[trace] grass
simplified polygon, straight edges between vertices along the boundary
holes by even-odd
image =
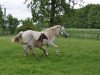
[[[34,57],[30,54],[27,58],[23,56],[23,52],[22,47],[21,45],[12,43],[11,41],[11,37],[9,36],[2,36],[4,37],[0,37],[0,75],[99,75],[100,73],[100,41],[93,40],[81,39],[68,38],[58,37],[56,40],[56,44],[57,44],[59,48],[58,49],[60,52],[58,56],[56,55],[55,54],[55,48],[51,47],[48,48],[49,54],[48,58],[45,57],[41,58],[41,61],[36,61]],[[36,51],[35,51],[37,56],[41,56],[39,55],[43,52],[40,50],[36,49]]]

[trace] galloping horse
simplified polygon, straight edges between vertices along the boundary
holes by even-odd
[[[55,37],[55,36],[59,34],[60,33],[62,33],[62,35],[66,33],[65,32],[64,26],[56,25],[54,26],[41,31],[43,33],[48,37],[48,40],[44,39],[43,42],[45,44],[51,45],[55,47],[55,48],[59,47],[54,43]],[[46,49],[46,53],[48,56],[48,51]],[[56,54],[58,54],[58,50],[56,50]]]
[[[41,44],[42,42],[42,44],[40,49],[42,49],[46,55],[47,56],[48,55],[48,51],[42,48],[43,45],[48,44],[46,45],[51,45],[55,47],[56,47],[58,46],[54,44],[54,40],[56,35],[60,33],[64,33],[65,32],[62,27],[63,26],[57,25],[54,26],[46,29],[44,29],[44,30],[40,32],[31,30],[26,30],[28,31],[21,32],[14,37],[14,42],[18,42],[25,43],[27,44],[23,44],[23,48],[26,56],[26,52],[27,54],[29,50],[31,47],[32,49],[33,56],[34,54],[34,49],[33,49],[35,47],[37,47],[35,46],[40,47],[36,45],[38,45],[41,43],[37,42],[39,41],[39,37],[43,34],[47,37],[42,38]]]

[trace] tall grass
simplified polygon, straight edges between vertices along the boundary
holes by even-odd
[[[50,47],[48,49],[49,54],[48,58],[44,57],[39,61],[35,60],[35,59],[31,54],[27,57],[25,57],[23,56],[23,52],[22,45],[20,44],[13,44],[11,41],[11,37],[9,36],[2,36],[4,37],[0,37],[0,75],[99,75],[100,73],[100,41],[92,40],[80,39],[68,38],[64,38],[60,37],[56,38],[55,42],[58,46],[58,48]],[[42,53],[42,51],[38,49],[36,49],[35,52],[37,56],[40,56]],[[60,52],[58,56],[55,54],[55,50],[57,50],[57,48]]]
[[[71,28],[67,28],[66,31],[69,35],[69,37],[76,38],[90,39],[96,39],[100,40],[100,29],[79,29]]]

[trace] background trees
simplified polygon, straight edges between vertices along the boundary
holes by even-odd
[[[33,23],[31,18],[27,18],[27,19],[21,21],[22,25],[21,26],[17,28],[17,32],[29,30],[36,30],[36,27]]]
[[[31,1],[28,5],[29,8],[30,6],[32,13],[32,18],[33,22],[38,23],[38,25],[41,24],[39,25],[44,25],[45,23],[45,26],[50,25],[48,26],[53,26],[55,24],[61,24],[59,25],[63,24],[66,26],[64,27],[77,28],[100,28],[99,23],[100,25],[100,18],[97,16],[100,16],[100,5],[91,4],[84,7],[82,7],[82,3],[84,3],[83,0],[78,0],[82,2],[78,5],[83,8],[78,9],[74,9],[74,7],[77,3],[77,1],[75,0],[67,0],[69,1],[63,0],[31,0]],[[29,0],[25,0],[27,1]],[[72,6],[71,4],[72,2]]]
[[[0,7],[0,28],[4,28],[5,30],[4,23],[3,14],[1,4]]]
[[[90,4],[82,8],[78,9],[73,9],[73,11],[71,15],[71,16],[67,14],[65,15],[67,15],[65,19],[66,19],[65,24],[65,26],[69,28],[69,27],[72,28],[100,28],[100,16],[99,18],[100,14],[100,5],[98,4],[94,5],[96,4]]]
[[[14,18],[10,13],[7,17],[7,25],[6,23],[7,27],[7,30],[11,33],[9,34],[14,34],[15,31],[17,26],[19,25],[19,22],[17,18]]]
[[[32,1],[28,4],[28,8],[29,6],[32,12],[32,16],[33,22],[38,22],[39,24],[39,22],[43,23],[45,20],[47,22],[48,21],[49,26],[52,26],[57,23],[55,18],[60,15],[66,13],[64,12],[68,12],[70,10],[70,6],[67,4],[66,0],[30,0]],[[25,0],[27,1],[29,0]]]

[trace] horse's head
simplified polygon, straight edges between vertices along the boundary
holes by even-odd
[[[50,28],[52,29],[52,30],[56,35],[60,33],[61,29],[61,26],[60,25],[56,25]]]
[[[66,34],[64,26],[56,25],[52,27],[56,29],[56,33],[58,34],[59,33],[64,36],[67,37],[67,32]]]
[[[61,26],[60,31],[61,36],[62,34],[66,39],[67,37],[67,32],[66,34],[64,26]]]
[[[48,37],[43,33],[42,32],[38,40],[39,40],[43,41],[41,40],[46,39],[48,40]]]

